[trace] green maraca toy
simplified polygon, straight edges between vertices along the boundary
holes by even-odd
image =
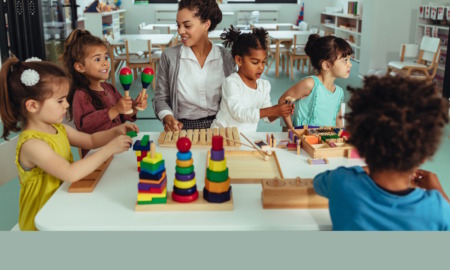
[[[133,79],[132,70],[127,67],[125,67],[120,70],[119,78],[122,85],[124,89],[125,97],[126,99],[130,98],[129,95],[129,89],[131,85]],[[132,114],[133,112],[132,108],[131,110],[128,111],[124,114]]]
[[[143,101],[145,96],[147,87],[151,84],[154,78],[154,71],[152,68],[148,67],[144,68],[141,74],[141,80],[143,88],[142,92],[141,93],[141,101]],[[136,107],[136,108],[136,109],[141,111],[145,109],[138,107]]]

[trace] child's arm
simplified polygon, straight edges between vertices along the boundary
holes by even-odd
[[[89,134],[81,132],[69,126],[65,125],[66,130],[69,141],[72,146],[78,147],[84,149],[95,149],[104,146],[115,138],[120,135],[125,135],[127,131],[133,130],[137,132],[139,131],[138,127],[135,124],[126,123],[104,131],[97,132],[93,134]]]
[[[444,191],[442,187],[436,174],[433,173],[429,171],[421,170],[417,170],[415,173],[414,178],[413,180],[416,185],[427,190],[435,189],[438,190],[447,201],[450,202],[449,198]]]
[[[85,158],[73,163],[69,162],[56,153],[46,142],[38,139],[30,139],[23,144],[21,148],[19,157],[22,164],[27,167],[33,168],[37,166],[49,174],[64,181],[73,182],[77,181],[86,176],[97,168],[112,155],[128,150],[132,140],[129,136],[123,135],[113,140],[104,147],[92,154],[85,157]]]
[[[332,171],[328,170],[315,176],[313,180],[313,185],[315,192],[319,195],[324,197],[329,198],[331,191]]]
[[[289,96],[297,100],[305,97],[309,95],[311,92],[314,86],[314,79],[310,78],[307,78],[300,81],[291,87],[279,98],[278,103],[279,104],[284,104],[285,102],[285,98]],[[294,131],[294,129],[290,115],[289,115],[285,117],[282,117],[286,124],[289,129]]]
[[[292,114],[294,109],[294,104],[280,104],[272,106],[271,101],[270,93],[270,89],[271,87],[269,82],[267,81],[263,81],[263,87],[262,91],[265,96],[264,103],[262,107],[262,109],[260,109],[260,119],[266,118],[267,117],[270,122],[272,122],[277,119],[281,116],[282,117],[288,116]]]

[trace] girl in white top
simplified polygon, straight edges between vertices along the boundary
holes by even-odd
[[[293,113],[294,105],[288,104],[282,104],[271,106],[270,97],[270,83],[266,80],[260,79],[265,67],[267,59],[267,32],[262,28],[254,28],[252,33],[241,33],[232,26],[220,36],[226,41],[224,43],[225,47],[231,46],[231,53],[239,69],[237,73],[232,74],[225,79],[222,86],[222,99],[220,105],[220,109],[211,127],[237,127],[240,131],[247,132],[256,132],[258,123],[261,118],[271,122],[282,116],[288,116]]]

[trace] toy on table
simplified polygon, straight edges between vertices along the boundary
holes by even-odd
[[[70,193],[88,193],[93,191],[108,167],[110,163],[114,156],[112,156],[108,159],[93,172],[82,179],[76,182],[72,183],[68,189],[69,194]]]
[[[239,133],[238,129],[235,127],[223,127],[219,128],[199,129],[192,129],[177,131],[167,131],[161,132],[158,139],[158,143],[160,147],[175,147],[177,142],[178,138],[183,137],[187,137],[191,141],[192,147],[211,147],[212,136],[220,135],[224,138],[223,146],[228,149],[232,148],[239,149],[241,145]],[[228,138],[228,140],[224,139]]]
[[[177,202],[183,203],[187,203],[192,202],[197,200],[199,196],[197,189],[192,154],[190,150],[191,146],[191,142],[187,137],[182,137],[177,140],[177,149],[178,149],[176,162],[174,183],[172,195],[172,199]]]
[[[120,70],[119,78],[125,93],[125,98],[128,99],[130,98],[129,93],[129,89],[131,85],[133,79],[132,70],[127,67],[125,67]],[[132,114],[133,112],[133,110],[132,109],[126,112],[124,113],[126,114]]]
[[[256,147],[243,133],[239,133],[254,147],[263,158],[266,162],[269,158],[266,153],[265,153]]]
[[[206,170],[205,185],[203,192],[203,196],[206,201],[213,203],[222,203],[231,200],[231,192],[230,179],[228,174],[228,170],[226,162],[225,153],[223,146],[223,140],[222,136],[213,136],[212,141],[212,147],[210,153],[210,158],[208,162],[208,166]]]
[[[151,142],[149,135],[144,135],[142,139],[140,140],[136,140],[134,144],[133,145],[133,149],[137,158],[138,172],[140,172],[141,161],[147,156],[147,154],[150,150],[150,145],[152,144],[152,140]]]
[[[147,87],[151,84],[154,78],[154,71],[152,68],[148,67],[144,68],[141,74],[141,79],[143,90],[142,88],[141,97],[141,101],[143,100],[146,92]],[[144,109],[140,107],[136,107],[137,110],[141,111],[145,110]]]
[[[326,164],[330,163],[329,162],[327,158],[320,158],[316,159],[308,159],[308,164],[313,165]]]
[[[145,145],[149,145],[150,145],[150,150],[145,157],[140,161],[140,166],[137,201],[137,205],[158,204],[165,204],[167,201],[167,180],[165,167],[165,163],[161,153],[155,153],[155,144],[148,141],[147,137]],[[145,147],[146,148],[139,148],[143,151],[149,148]],[[142,140],[140,144],[142,146]]]

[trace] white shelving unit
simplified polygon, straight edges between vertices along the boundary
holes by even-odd
[[[321,25],[323,30],[328,34],[332,34],[338,37],[343,38],[351,45],[354,51],[353,61],[354,60],[359,62],[360,57],[361,45],[361,35],[362,17],[348,14],[338,13],[332,13],[323,12],[321,15]]]
[[[119,10],[115,11],[98,13],[84,13],[83,17],[86,17],[85,24],[85,29],[89,31],[94,35],[99,37],[103,37],[105,35],[109,35],[113,34],[114,38],[119,38],[121,34],[125,34],[125,14],[126,10]]]
[[[441,22],[443,20],[438,20],[430,17],[429,15],[427,19],[424,11],[423,17],[420,17],[420,9],[417,23],[416,34],[416,43],[420,44],[422,37],[426,35],[441,38],[441,53],[437,70],[434,80],[438,86],[442,88],[443,84],[445,69],[445,61],[447,53],[447,47],[448,35],[450,34],[448,25],[442,25]],[[444,14],[444,19],[446,18],[446,14]],[[426,2],[423,6],[427,6]],[[446,10],[444,6],[444,11]]]

